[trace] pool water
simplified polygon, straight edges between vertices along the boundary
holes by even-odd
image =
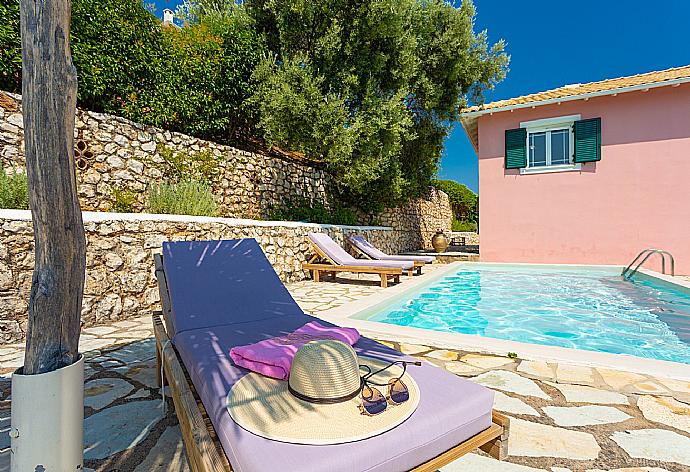
[[[463,268],[440,279],[411,298],[388,307],[367,319],[385,323],[531,343],[637,356],[690,364],[690,295],[645,279],[632,281],[625,280],[616,272],[603,270],[534,268],[523,266],[483,266],[479,268]]]

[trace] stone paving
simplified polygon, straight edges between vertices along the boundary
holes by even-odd
[[[325,311],[382,291],[387,289],[380,287],[380,277],[372,274],[360,274],[340,273],[335,280],[326,275],[321,276],[322,282],[316,283],[310,280],[306,280],[286,285],[290,292],[305,312],[316,315],[320,312]],[[425,276],[445,266],[438,264],[426,265],[423,270]],[[410,278],[403,277],[400,283],[405,284]]]
[[[446,349],[442,346],[400,344],[386,339],[382,341],[404,352],[495,390],[495,408],[512,417],[508,460],[499,462],[481,453],[472,453],[443,468],[443,472],[506,471],[588,471],[653,472],[690,470],[690,382],[599,368],[541,362]],[[160,394],[155,384],[155,353],[149,316],[83,330],[80,346],[86,357],[85,410],[85,470],[104,472],[131,471],[189,471],[172,402],[167,400],[167,412],[163,412]],[[300,282],[287,286],[306,311],[316,313],[383,290],[366,277],[342,276],[335,282]],[[9,373],[22,363],[22,345],[0,347],[0,472],[9,470],[9,439],[7,435],[11,397]]]

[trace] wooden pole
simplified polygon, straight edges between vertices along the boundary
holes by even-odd
[[[77,81],[76,71],[72,63],[69,43],[71,8],[71,0],[20,0],[23,75],[22,85],[26,164],[35,244],[35,263],[28,309],[29,317],[23,374],[30,375],[49,372],[71,364],[77,360],[80,328],[80,317],[85,271],[85,238],[81,213],[76,193],[76,180],[73,160]]]

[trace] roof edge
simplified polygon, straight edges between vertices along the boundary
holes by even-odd
[[[690,77],[683,77],[681,78],[673,79],[660,82],[640,84],[594,92],[579,94],[524,103],[480,110],[464,112],[461,111],[460,116],[467,118],[475,118],[486,114],[490,114],[513,110],[547,105],[560,103],[568,101],[583,100],[596,97],[612,95],[629,92],[645,90],[667,86],[679,85],[685,83],[690,83]]]
[[[460,117],[460,121],[461,125],[473,148],[476,154],[479,155],[478,130],[476,127],[476,117]]]

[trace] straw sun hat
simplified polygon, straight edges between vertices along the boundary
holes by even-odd
[[[235,422],[243,428],[255,434],[266,438],[290,443],[320,445],[344,443],[368,438],[392,429],[410,417],[417,407],[419,400],[419,388],[408,372],[401,378],[409,390],[409,400],[397,405],[389,405],[385,411],[375,416],[363,415],[360,410],[361,400],[360,392],[361,376],[366,373],[360,370],[359,365],[367,365],[373,372],[388,365],[388,361],[362,356],[358,358],[351,346],[339,341],[329,340],[311,341],[301,347],[294,356],[288,382],[270,378],[256,373],[249,373],[237,382],[227,395],[227,410]],[[403,367],[395,365],[369,379],[376,383],[386,384],[389,379],[400,376]],[[386,396],[388,387],[376,387]]]

